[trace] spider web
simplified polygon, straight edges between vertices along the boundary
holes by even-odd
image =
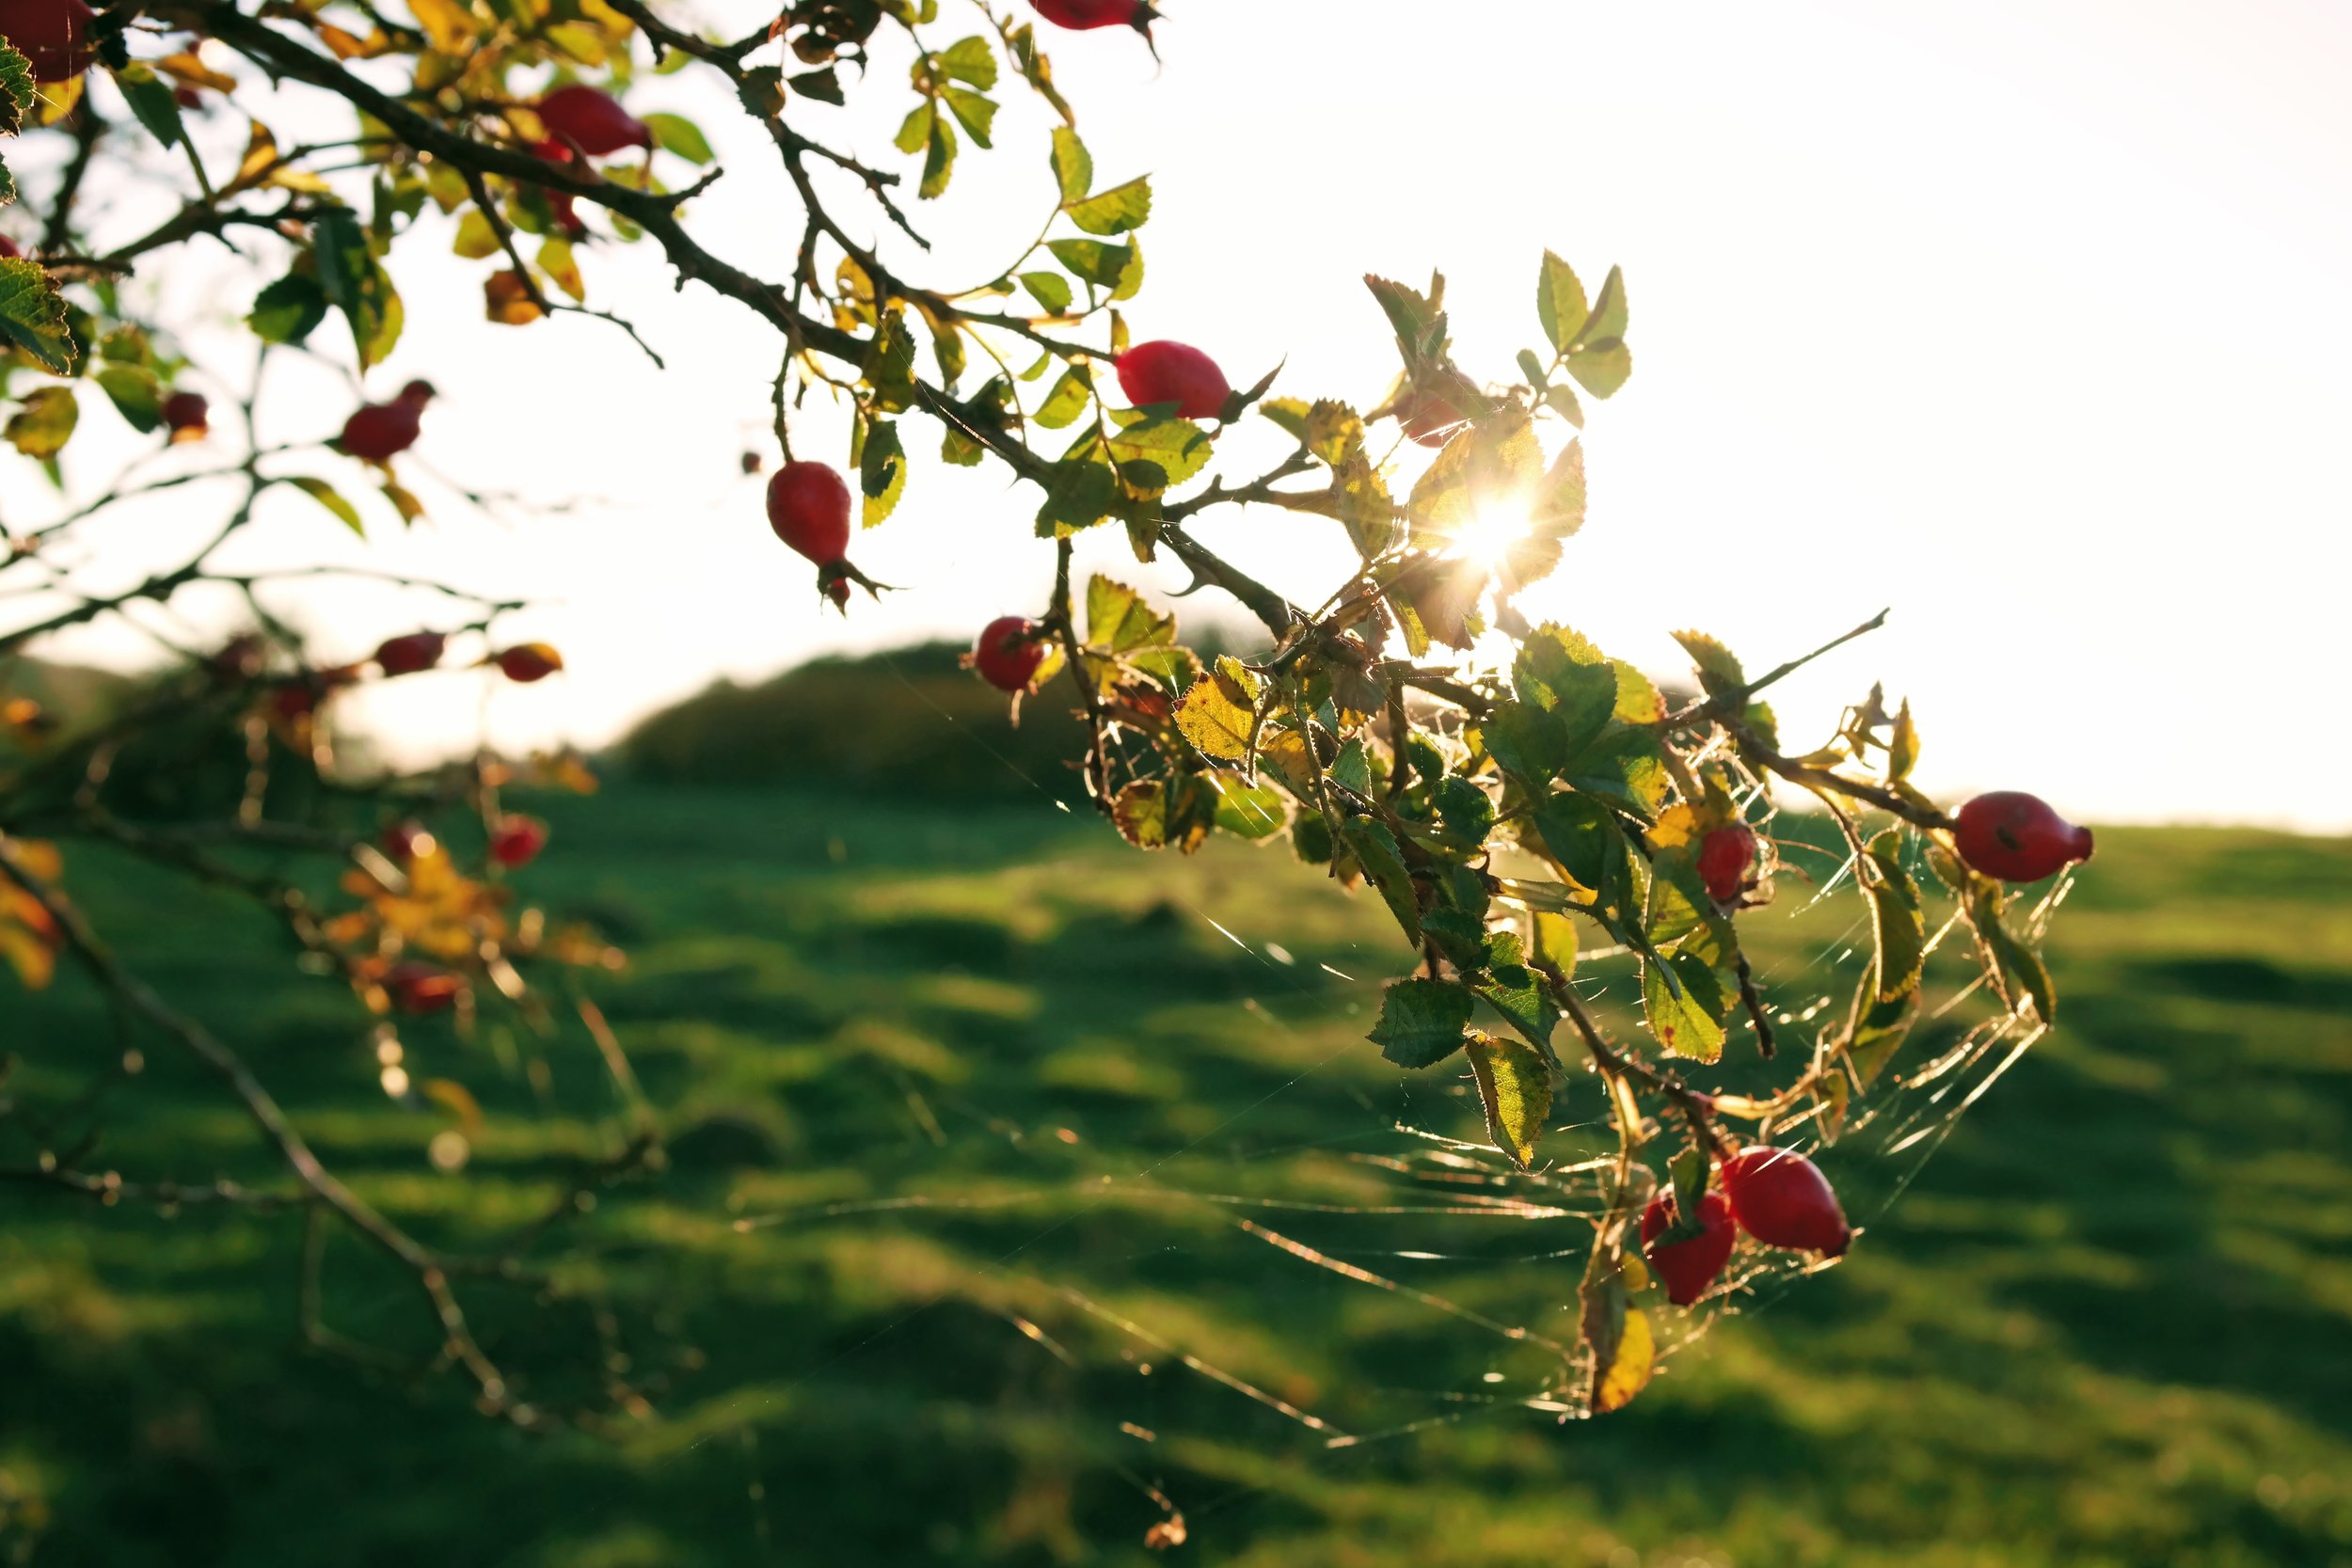
[[[1600,1080],[1572,1064],[1534,1171],[1524,1174],[1486,1143],[1469,1075],[1459,1062],[1414,1075],[1387,1069],[1362,1037],[1400,963],[1392,945],[1311,962],[1294,957],[1247,900],[1177,900],[1193,937],[1240,950],[1262,984],[1215,1006],[1242,1039],[1279,1037],[1303,1065],[1254,1098],[1214,1107],[1216,1120],[1172,1151],[1012,1186],[950,1173],[919,1178],[889,1195],[743,1212],[733,1223],[742,1244],[845,1227],[918,1236],[952,1228],[970,1240],[952,1275],[876,1314],[779,1386],[727,1397],[718,1430],[741,1431],[746,1448],[803,1387],[905,1376],[906,1348],[946,1317],[993,1321],[1010,1354],[1055,1375],[1042,1410],[1081,1462],[1136,1491],[1148,1545],[1170,1545],[1265,1489],[1229,1463],[1235,1450],[1310,1466],[1470,1424],[1588,1419],[1588,1359],[1580,1347],[1578,1290],[1617,1155]],[[1835,1130],[1815,1108],[1765,1129],[1772,1142],[1819,1155],[1866,1244],[1958,1122],[2043,1032],[2000,1005],[1965,958],[1968,929],[1955,912],[1931,938],[1927,1008],[1878,1082]],[[1841,1032],[1851,994],[1871,960],[1868,918],[1850,858],[1813,868],[1794,837],[1781,864],[1782,901],[1741,916],[1780,1037],[1777,1071],[1758,1067],[1754,1035],[1735,1028],[1722,1070],[1688,1074],[1700,1088],[1767,1095]],[[1722,1279],[1697,1307],[1650,1312],[1661,1376],[1725,1318],[1770,1308],[1821,1264],[1744,1240]],[[1346,1377],[1288,1364],[1281,1342],[1233,1332],[1253,1299],[1270,1313],[1320,1314],[1332,1337],[1436,1348],[1433,1354],[1372,1354],[1376,1375]],[[904,1085],[911,1114],[938,1148],[955,1149],[961,1136],[1022,1144],[1028,1134],[1004,1109]],[[1574,983],[1611,1030],[1643,1047],[1638,972],[1629,953],[1587,953]],[[1308,1096],[1317,1136],[1255,1146],[1251,1130]],[[1124,1255],[1073,1254],[1073,1234],[1112,1227]],[[2072,884],[2063,879],[2020,924],[2036,940]],[[1122,1264],[1155,1278],[1153,1291],[1089,1276]],[[755,1465],[751,1487],[763,1543],[769,1528]],[[1072,810],[1031,778],[1046,812]],[[1677,1144],[1670,1127],[1646,1154],[1654,1162]],[[1391,1080],[1384,1091],[1366,1084],[1366,1059]]]

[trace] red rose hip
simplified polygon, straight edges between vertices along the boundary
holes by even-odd
[[[1039,626],[1020,616],[1004,616],[989,623],[980,633],[972,655],[972,668],[991,686],[1008,692],[1026,691],[1048,655],[1048,645]]]
[[[490,832],[489,855],[496,863],[508,869],[521,869],[536,858],[548,841],[548,830],[543,821],[527,816],[510,815],[501,817]]]
[[[386,640],[375,652],[373,657],[385,675],[394,677],[418,673],[437,667],[445,652],[447,640],[443,633],[419,632]]]
[[[87,41],[94,12],[84,0],[0,0],[0,35],[28,60],[35,83],[51,84],[66,82],[87,71],[93,55]]]
[[[405,818],[386,829],[381,841],[384,853],[397,865],[405,869],[410,866],[421,857],[432,854],[437,846],[435,837],[422,823]]]
[[[1745,824],[1733,824],[1711,831],[1703,837],[1696,859],[1697,872],[1710,897],[1721,904],[1737,901],[1745,887],[1748,874],[1756,860],[1756,835]]]
[[[454,973],[427,964],[412,961],[397,964],[384,975],[382,984],[395,1009],[406,1014],[424,1015],[448,1011],[464,990],[464,979]]]
[[[769,481],[766,508],[773,531],[791,548],[821,566],[844,560],[850,534],[850,494],[841,475],[827,464],[797,461],[785,464]]]
[[[1178,415],[1188,420],[1218,419],[1233,391],[1224,372],[1208,355],[1189,345],[1168,341],[1154,341],[1136,345],[1116,358],[1116,371],[1122,391],[1136,407],[1173,404]]]
[[[1657,1195],[1646,1208],[1641,1226],[1645,1258],[1664,1284],[1671,1303],[1688,1307],[1701,1298],[1723,1273],[1736,1243],[1736,1230],[1729,1204],[1721,1193],[1709,1190],[1703,1195],[1699,1206],[1700,1235],[1665,1245],[1655,1244],[1659,1237],[1675,1224],[1678,1212],[1675,1194],[1669,1189]]]
[[[627,111],[614,98],[599,89],[581,84],[571,84],[556,89],[541,100],[536,110],[551,137],[573,143],[593,157],[604,157],[634,146],[650,150],[654,140],[650,128]]]
[[[1074,31],[1125,25],[1146,33],[1158,14],[1149,0],[1032,0],[1037,12],[1048,22]]]
[[[161,406],[162,419],[174,442],[199,440],[209,433],[209,402],[202,394],[191,391],[175,391],[166,398]]]
[[[564,669],[562,656],[550,645],[540,641],[513,646],[493,656],[492,661],[507,678],[519,684],[532,684]]]
[[[1832,1187],[1815,1164],[1790,1150],[1757,1145],[1742,1150],[1722,1164],[1723,1187],[1739,1227],[1765,1244],[1788,1249],[1819,1252],[1833,1258],[1843,1255],[1853,1235]]]
[[[349,455],[383,465],[413,445],[420,436],[421,413],[436,392],[430,384],[418,379],[407,384],[391,403],[365,404],[349,416],[339,441],[342,450]]]
[[[1955,839],[1962,858],[1979,872],[2004,880],[2027,883],[2048,878],[2070,863],[2090,860],[2093,850],[2092,831],[2070,824],[2039,798],[2023,792],[2000,791],[1979,796],[1965,803],[1957,814]]]

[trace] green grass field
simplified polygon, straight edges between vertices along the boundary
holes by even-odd
[[[653,1414],[609,1437],[522,1435],[472,1416],[452,1383],[421,1389],[295,1346],[299,1220],[191,1210],[173,1217],[0,1185],[0,1562],[650,1565],[1140,1562],[1156,1485],[1184,1513],[1192,1538],[1169,1560],[1291,1567],[2346,1568],[2352,1544],[2352,844],[2221,832],[2113,832],[2063,911],[2052,951],[2066,1017],[1956,1128],[1900,1199],[1831,1152],[1869,1232],[1842,1266],[1749,1302],[1682,1354],[1630,1410],[1568,1425],[1518,1405],[1549,1363],[1540,1346],[1298,1260],[1243,1220],[1502,1324],[1570,1334],[1581,1225],[1430,1212],[1489,1177],[1465,1169],[1451,1187],[1384,1165],[1478,1133],[1474,1105],[1440,1074],[1406,1080],[1359,1037],[1402,952],[1385,915],[1269,849],[1148,861],[1042,801],[949,813],[828,798],[625,788],[544,808],[557,832],[533,893],[603,923],[634,961],[596,990],[663,1120],[673,1165],[565,1228],[569,1276],[607,1287]],[[577,1029],[548,1045],[411,1028],[411,1069],[466,1082],[490,1115],[464,1175],[436,1173],[423,1150],[443,1121],[386,1100],[347,991],[301,976],[251,913],[100,861],[79,858],[76,885],[132,962],[246,1052],[363,1192],[453,1246],[537,1214],[628,1125],[595,1052]],[[130,1177],[270,1177],[245,1122],[159,1039],[143,1074],[109,1091],[103,1154]],[[32,1000],[0,991],[0,1043],[24,1058],[0,1092],[47,1105],[120,1048],[96,996],[70,978]],[[422,1348],[427,1327],[405,1280],[341,1240],[326,1258],[325,1313],[338,1328]],[[580,1312],[489,1301],[485,1332],[554,1398],[596,1358]],[[1836,927],[1765,918],[1769,976],[1799,1000],[1841,988]],[[0,1119],[0,1166],[35,1155],[21,1120]]]

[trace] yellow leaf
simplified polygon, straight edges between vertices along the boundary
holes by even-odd
[[[559,288],[575,301],[585,300],[584,283],[570,243],[561,238],[549,238],[543,243],[535,256],[538,265]]]
[[[1596,1378],[1594,1414],[1607,1414],[1625,1407],[1648,1385],[1655,1369],[1655,1342],[1646,1314],[1637,1307],[1627,1311],[1614,1360]]]
[[[188,86],[226,93],[233,92],[237,86],[236,79],[205,66],[195,54],[183,52],[154,60],[154,68]]]
[[[483,1115],[477,1100],[463,1085],[451,1079],[428,1079],[416,1085],[422,1095],[445,1110],[457,1120],[462,1131],[470,1135],[478,1132],[483,1122]]]
[[[1257,677],[1230,657],[1220,657],[1214,671],[1198,680],[1180,699],[1175,711],[1179,728],[1203,754],[1224,761],[1238,761],[1247,754],[1255,721],[1255,709],[1261,689]]]
[[[1663,849],[1691,844],[1701,832],[1700,818],[1695,809],[1689,803],[1678,803],[1662,814],[1646,834],[1653,847]]]
[[[455,0],[408,0],[409,8],[424,30],[434,50],[444,55],[461,55],[469,52],[480,30],[477,21],[470,11]]]

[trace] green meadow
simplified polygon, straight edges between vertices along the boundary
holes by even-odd
[[[545,801],[555,842],[527,885],[552,911],[594,920],[630,954],[628,971],[592,982],[664,1136],[668,1165],[553,1226],[532,1254],[611,1307],[609,1338],[577,1302],[477,1290],[484,1338],[551,1407],[617,1382],[646,1402],[596,1433],[523,1434],[473,1415],[460,1388],[307,1351],[296,1338],[301,1218],[193,1206],[174,1214],[0,1183],[0,1561],[40,1564],[978,1565],[1140,1562],[1165,1497],[1189,1533],[1166,1560],[1268,1567],[2346,1568],[2352,1544],[2352,844],[2225,831],[2108,831],[2057,921],[2060,1023],[1947,1132],[1893,1169],[1830,1151],[1867,1235],[1839,1267],[1758,1291],[1705,1327],[1629,1410],[1588,1422],[1529,1407],[1568,1334],[1585,1226],[1463,1200],[1531,1191],[1452,1146],[1483,1137],[1461,1085],[1389,1069],[1361,1037],[1403,953],[1384,913],[1273,849],[1219,844],[1191,862],[1142,858],[1041,788],[953,806],[848,792],[722,790],[640,783]],[[79,850],[72,882],[131,964],[243,1050],[359,1190],[437,1243],[462,1249],[533,1221],[630,1132],[634,1111],[580,1028],[463,1039],[442,1020],[406,1029],[409,1070],[466,1084],[485,1113],[462,1173],[437,1171],[425,1150],[448,1115],[388,1098],[348,992],[295,972],[278,940],[244,906]],[[125,1044],[96,993],[70,974],[43,994],[0,996],[10,1098],[53,1110],[99,1076],[104,1096],[60,1123],[104,1130],[89,1164],[136,1178],[273,1180],[246,1122],[159,1037],[131,1078],[98,1072]],[[433,1337],[407,1279],[339,1236],[322,1264],[322,1314],[339,1332],[422,1354]],[[1768,980],[1799,1003],[1849,986],[1843,909],[1760,918]],[[1600,1111],[1588,1079],[1559,1108],[1564,1149]],[[0,1166],[29,1164],[38,1143],[21,1117],[0,1120]]]

